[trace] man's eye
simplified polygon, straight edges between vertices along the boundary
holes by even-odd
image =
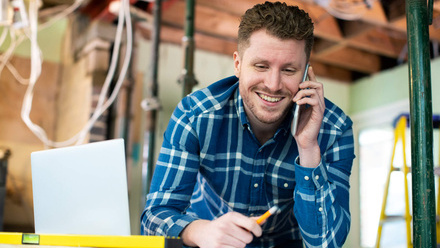
[[[264,65],[258,64],[254,66],[258,69],[267,69],[268,67]]]
[[[283,70],[285,73],[292,74],[296,73],[296,70],[294,69],[285,69]]]

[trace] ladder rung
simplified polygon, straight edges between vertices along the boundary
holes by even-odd
[[[380,222],[389,222],[401,220],[405,220],[405,216],[401,215],[388,215]]]
[[[394,172],[395,171],[403,172],[403,167],[394,167],[392,171]],[[412,171],[411,167],[408,167],[408,173],[411,173]]]

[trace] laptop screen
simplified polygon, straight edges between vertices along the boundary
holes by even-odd
[[[35,233],[42,234],[72,234],[95,235],[130,235],[129,210],[124,145],[123,139],[116,139],[76,146],[33,152],[31,156],[34,211]]]

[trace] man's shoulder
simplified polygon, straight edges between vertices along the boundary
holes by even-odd
[[[238,80],[235,76],[231,76],[218,81],[212,84],[205,88],[196,91],[185,97],[181,102],[183,108],[194,113],[196,115],[207,112],[215,111],[223,108],[231,98],[233,98],[235,90],[238,88]]]
[[[345,114],[343,110],[335,104],[326,98],[325,100],[325,104],[326,108],[324,115],[324,122],[334,128],[341,130],[345,130],[352,127],[352,121],[349,116]]]

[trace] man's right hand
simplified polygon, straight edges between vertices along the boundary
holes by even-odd
[[[190,246],[204,248],[235,248],[244,247],[253,240],[253,234],[257,237],[261,236],[262,232],[262,228],[257,223],[255,219],[248,217],[236,212],[230,212],[212,221],[204,220],[196,220],[189,224],[182,232],[181,237],[185,245]]]

